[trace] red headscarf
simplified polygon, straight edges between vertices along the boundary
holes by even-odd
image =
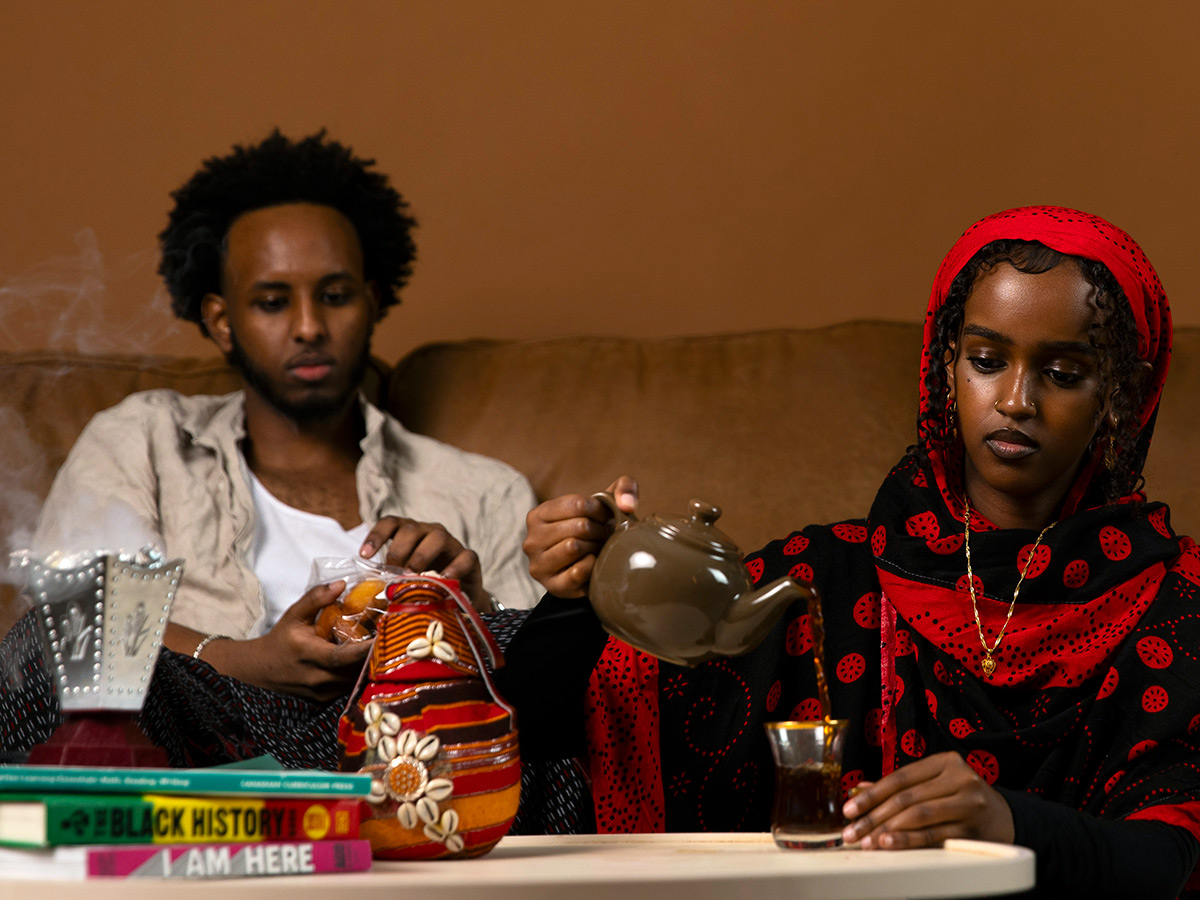
[[[1037,241],[1056,251],[1100,262],[1110,270],[1126,296],[1137,327],[1139,356],[1153,365],[1153,372],[1138,416],[1143,429],[1153,420],[1169,366],[1173,325],[1166,295],[1156,272],[1141,248],[1126,232],[1097,216],[1064,207],[1032,206],[1003,211],[985,217],[968,228],[945,256],[935,277],[925,318],[920,387],[920,404],[922,421],[933,405],[925,378],[931,363],[931,349],[936,336],[936,315],[947,299],[953,280],[975,254],[991,242],[1004,239]],[[1068,498],[1064,511],[1071,512],[1090,480],[1102,450],[1097,447],[1097,457],[1090,461]],[[958,504],[946,496],[952,506]]]

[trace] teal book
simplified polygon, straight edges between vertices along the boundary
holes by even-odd
[[[4,793],[121,793],[154,794],[291,796],[295,797],[316,796],[364,798],[370,790],[371,777],[363,774],[331,772],[314,769],[284,769],[268,757],[233,765],[192,769],[14,765],[0,765],[0,800]]]

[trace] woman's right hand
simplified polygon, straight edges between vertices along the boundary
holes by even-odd
[[[963,838],[1012,844],[1015,835],[1012,812],[1003,796],[983,780],[959,753],[944,751],[899,767],[875,783],[861,783],[862,789],[844,803],[843,813],[849,823],[842,832],[846,844],[859,843],[863,848],[902,849],[939,846],[948,838]]]
[[[580,597],[585,595],[597,554],[613,530],[612,514],[608,507],[593,497],[580,494],[569,494],[544,502],[527,514],[527,535],[522,547],[528,558],[531,575],[551,593],[561,597]],[[615,496],[618,508],[629,515],[636,511],[639,484],[630,476],[621,476],[606,489]]]

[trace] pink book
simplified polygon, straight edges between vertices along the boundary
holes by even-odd
[[[91,878],[230,878],[360,871],[369,869],[371,862],[370,842],[364,839],[344,840],[158,845],[68,846],[40,849],[0,848],[0,879],[13,878],[77,880]]]

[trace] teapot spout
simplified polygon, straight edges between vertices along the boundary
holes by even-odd
[[[790,577],[783,577],[755,591],[749,591],[735,598],[722,621],[717,625],[715,651],[720,654],[734,656],[744,654],[755,648],[767,635],[788,607],[796,600],[808,600],[815,594],[812,588]]]

